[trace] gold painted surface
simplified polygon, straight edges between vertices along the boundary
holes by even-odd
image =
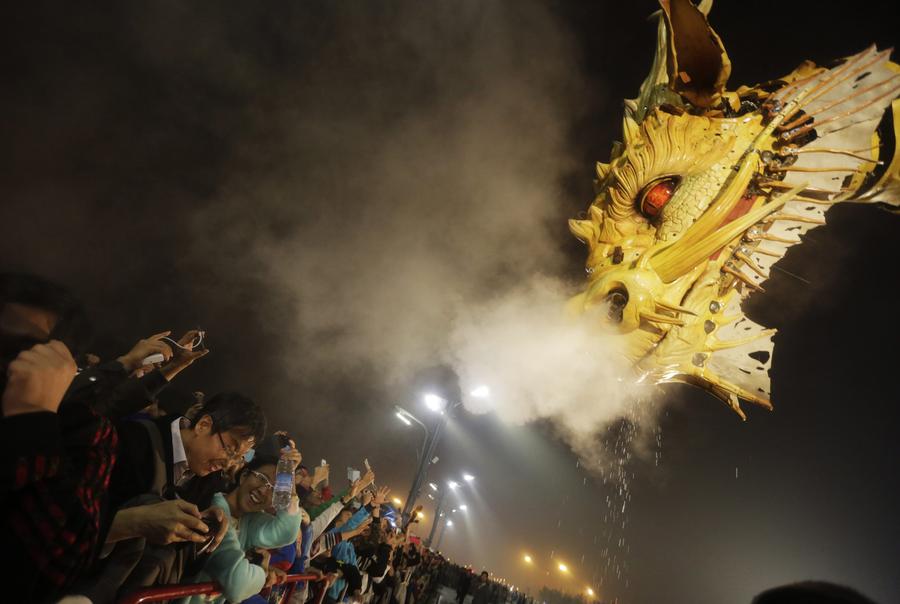
[[[731,65],[721,41],[705,20],[711,1],[695,7],[687,0],[662,1],[656,57],[637,99],[626,100],[622,143],[614,146],[609,163],[597,163],[597,194],[583,218],[569,221],[571,233],[588,246],[586,289],[569,302],[570,311],[591,317],[596,328],[614,337],[640,379],[657,383],[680,382],[696,385],[724,401],[743,418],[740,399],[771,409],[769,378],[774,332],[745,317],[741,302],[760,291],[774,264],[810,229],[823,223],[826,209],[840,201],[875,202],[894,210],[900,205],[900,162],[893,146],[898,134],[900,75],[886,53],[870,48],[828,70],[807,61],[772,85],[724,89]],[[640,201],[660,181],[676,183],[673,193],[657,216],[643,215]],[[704,47],[685,43],[685,37],[706,34],[711,42]]]

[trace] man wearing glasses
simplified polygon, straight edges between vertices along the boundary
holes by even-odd
[[[237,393],[221,393],[205,400],[190,413],[191,417],[169,416],[155,420],[121,421],[116,426],[119,436],[118,458],[109,483],[109,508],[113,516],[106,539],[106,548],[113,551],[101,572],[81,593],[96,603],[113,600],[118,590],[177,581],[185,567],[194,557],[192,543],[203,544],[209,539],[210,526],[203,519],[216,519],[213,544],[206,551],[213,551],[227,531],[227,520],[218,508],[208,508],[213,493],[222,488],[221,470],[240,461],[248,450],[265,435],[266,421],[261,408],[249,398]]]

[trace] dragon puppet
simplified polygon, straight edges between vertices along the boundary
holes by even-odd
[[[740,399],[770,408],[770,375],[774,332],[748,319],[742,311],[743,300],[762,289],[774,264],[810,229],[825,223],[826,211],[837,202],[878,203],[894,212],[900,204],[900,159],[895,152],[900,114],[900,66],[889,60],[890,50],[867,49],[826,68],[807,61],[785,77],[732,91],[725,89],[731,65],[720,39],[707,23],[712,1],[660,0],[656,57],[636,99],[624,101],[623,142],[614,144],[609,163],[597,163],[596,198],[581,218],[570,220],[570,231],[588,246],[588,286],[569,303],[575,313],[592,313],[621,346],[620,350],[641,378],[655,383],[680,382],[696,385],[718,397],[744,418]]]

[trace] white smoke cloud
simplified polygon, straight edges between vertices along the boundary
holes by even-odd
[[[460,376],[464,395],[485,384],[491,393],[488,397],[470,396],[464,398],[467,408],[475,413],[494,412],[504,420],[518,424],[548,418],[554,422],[560,433],[590,468],[598,468],[606,456],[597,438],[604,427],[621,418],[636,420],[635,408],[648,389],[637,383],[626,360],[616,349],[615,342],[592,324],[592,317],[573,317],[563,311],[569,288],[550,278],[536,278],[525,285],[478,306],[465,309],[455,321],[450,341],[455,366]],[[641,421],[648,421],[651,415],[641,414]]]

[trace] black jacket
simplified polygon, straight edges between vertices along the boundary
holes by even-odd
[[[112,361],[80,371],[73,381],[65,396],[65,401],[80,401],[89,403],[98,414],[116,421],[128,415],[136,413],[153,402],[160,392],[167,387],[169,383],[157,368],[141,378],[132,378],[119,361]]]
[[[153,492],[155,478],[157,453],[146,425],[138,421],[125,420],[117,423],[116,427],[119,435],[119,453],[109,486],[110,504],[113,509],[117,509],[133,498]],[[178,416],[170,415],[151,422],[158,432],[166,474],[165,485],[160,495],[166,499],[180,498],[195,504],[202,510],[209,506],[213,494],[227,489],[228,483],[219,471],[202,477],[196,476],[180,487],[176,489],[174,485],[174,458],[171,434],[171,424]]]

